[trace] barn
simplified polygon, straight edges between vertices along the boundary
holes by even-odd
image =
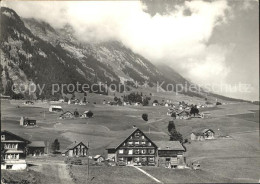
[[[41,156],[45,154],[46,153],[45,150],[45,142],[43,141],[32,141],[28,146],[28,154],[34,156]]]

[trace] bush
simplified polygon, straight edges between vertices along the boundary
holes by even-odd
[[[92,111],[88,111],[86,114],[88,118],[89,117],[90,118],[94,116],[92,115],[94,115]]]
[[[222,105],[222,103],[220,102],[216,102],[216,105]]]
[[[148,121],[148,116],[145,112],[143,115],[142,113],[142,118],[144,121]]]

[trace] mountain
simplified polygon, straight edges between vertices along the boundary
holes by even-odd
[[[83,42],[74,36],[74,30],[69,24],[60,29],[56,29],[47,23],[40,20],[32,19],[22,19],[11,9],[5,7],[1,7],[1,65],[0,69],[1,73],[1,81],[0,92],[7,95],[16,96],[19,91],[18,87],[15,88],[15,93],[11,90],[12,84],[18,84],[27,85],[33,83],[41,86],[46,85],[42,94],[38,90],[33,96],[39,98],[52,98],[53,96],[51,89],[53,84],[72,84],[76,87],[77,83],[90,85],[96,83],[101,83],[109,85],[113,84],[119,86],[120,83],[125,83],[128,91],[136,87],[136,82],[140,85],[147,84],[151,88],[156,87],[157,82],[164,83],[161,87],[166,88],[166,84],[192,84],[172,69],[166,66],[154,66],[150,61],[126,47],[121,43],[117,41],[110,41],[99,43],[89,43]],[[89,91],[95,91],[98,93],[108,94],[104,92],[105,86],[100,87],[96,86]],[[201,97],[206,96],[197,92],[185,91],[185,95]],[[69,93],[72,92],[65,87],[63,93]],[[62,93],[57,93],[55,97],[60,97]],[[26,98],[31,95],[25,93]],[[82,86],[78,90],[83,91]]]

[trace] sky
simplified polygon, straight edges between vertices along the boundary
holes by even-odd
[[[259,6],[259,2],[255,0],[239,0],[197,1],[151,0],[147,1],[73,1],[64,1],[60,2],[46,1],[39,2],[33,1],[6,1],[2,4],[15,10],[21,17],[28,18],[34,18],[44,20],[56,28],[60,28],[69,23],[74,28],[76,36],[82,41],[91,42],[96,42],[114,40],[118,40],[135,52],[141,54],[156,65],[164,64],[172,68],[189,80],[195,83],[212,90],[217,93],[231,97],[249,100],[259,100]]]

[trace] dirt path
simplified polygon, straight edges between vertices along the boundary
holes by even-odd
[[[40,173],[41,175],[41,176],[40,180],[42,184],[48,183],[49,184],[72,184],[74,183],[71,178],[67,169],[66,168],[66,164],[65,164],[61,162],[52,162],[48,163],[44,162],[35,162],[32,164],[36,165],[30,168]]]
[[[141,172],[152,179],[153,180],[157,182],[158,183],[163,183],[161,181],[156,178],[145,171],[138,167],[134,166],[131,167],[133,167]]]

